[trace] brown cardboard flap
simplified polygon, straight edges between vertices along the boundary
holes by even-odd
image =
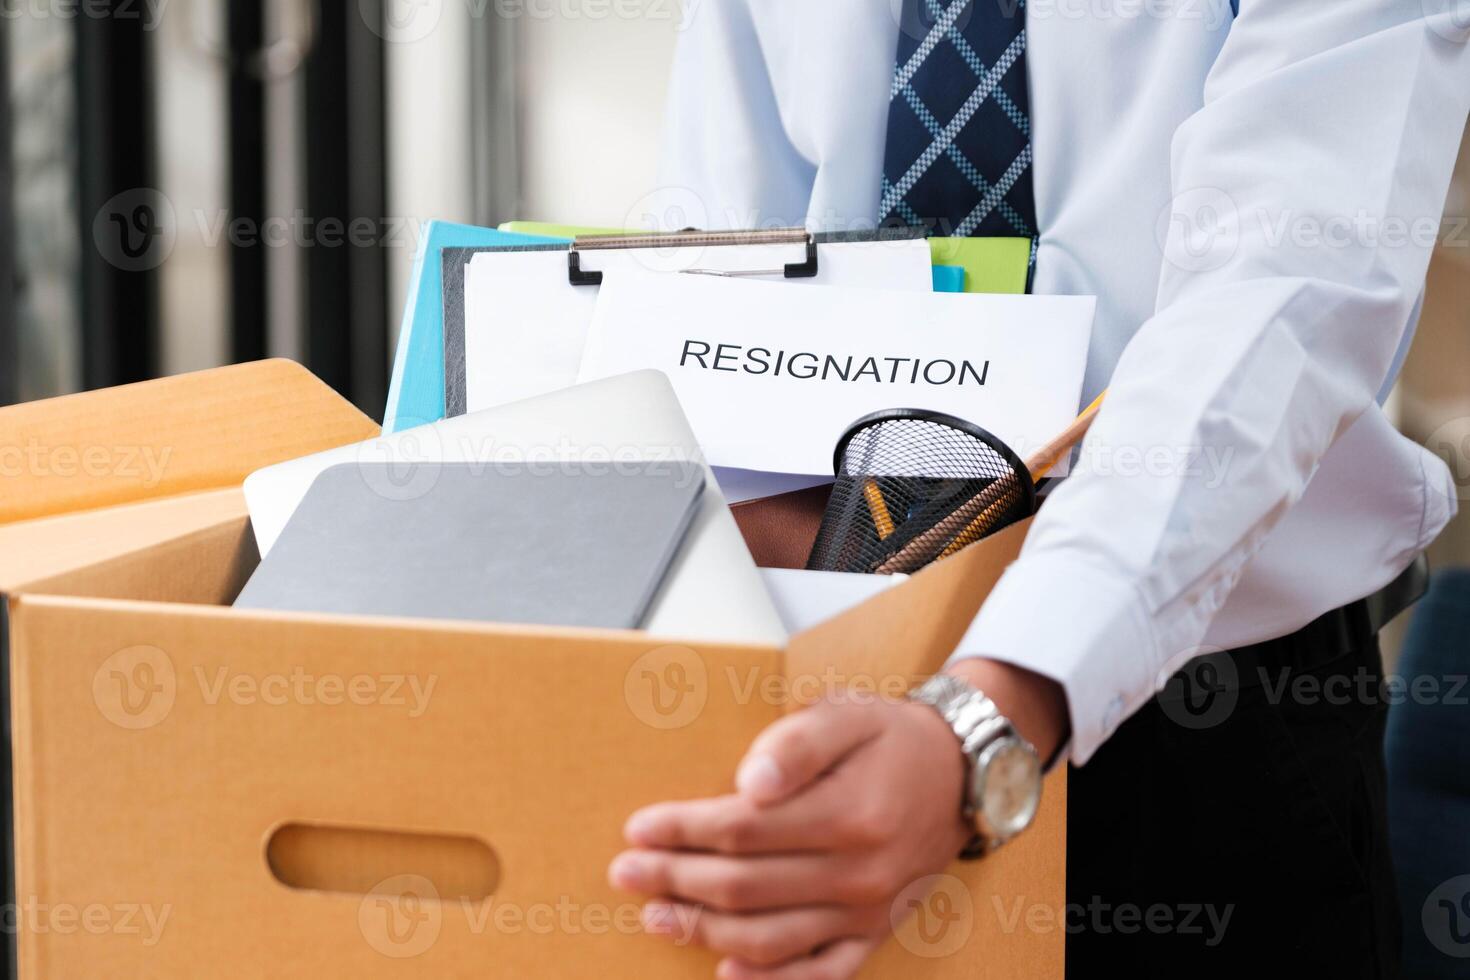
[[[1004,530],[924,569],[904,584],[879,595],[856,608],[791,638],[787,652],[788,674],[792,677],[820,677],[833,664],[842,664],[859,679],[897,682],[906,679],[916,682],[938,671],[955,648],[1004,570],[1018,556],[1031,522],[1025,521]]]
[[[167,591],[178,579],[163,562],[151,562],[147,574],[155,580],[147,593],[137,591],[137,576],[109,576],[106,569],[135,555],[141,562],[166,542],[178,540],[209,529],[229,525],[237,526],[248,520],[244,496],[237,487],[36,519],[0,526],[0,592],[28,591],[100,597],[151,598],[179,601],[205,601],[192,597],[198,590]],[[192,558],[189,573],[212,572],[202,566],[208,557]],[[89,576],[76,575],[83,569],[93,570]],[[228,602],[232,595],[215,601]]]
[[[373,422],[297,363],[278,359],[226,367],[148,382],[0,408],[0,524],[205,490],[238,487],[254,469],[375,436],[379,430]]]
[[[259,563],[259,555],[246,517],[238,515],[211,524],[188,529],[146,548],[119,554],[95,563],[68,570],[51,578],[29,582],[19,590],[34,594],[224,606],[231,604]]]

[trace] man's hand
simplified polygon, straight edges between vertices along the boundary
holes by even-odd
[[[646,930],[679,942],[694,942],[726,955],[717,974],[723,980],[830,980],[854,976],[866,958],[892,932],[894,903],[919,881],[950,864],[974,831],[960,818],[966,766],[954,733],[932,709],[915,703],[822,703],[781,720],[758,737],[736,775],[737,794],[715,799],[657,804],[632,815],[624,832],[633,849],[617,856],[608,874],[615,887],[655,898],[643,910]],[[964,675],[989,694],[1045,756],[1059,742],[1066,713],[1055,717],[1061,694],[1049,682],[995,663],[963,664]],[[1024,711],[1006,711],[1023,691]],[[1044,717],[1053,730],[1042,731]]]

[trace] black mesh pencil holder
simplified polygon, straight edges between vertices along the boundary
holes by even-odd
[[[946,414],[910,409],[892,409],[868,415],[850,426],[835,451],[836,482],[807,566],[813,570],[884,574],[911,573],[1033,513],[1036,505],[1035,485],[1025,465],[1004,442],[978,426]]]

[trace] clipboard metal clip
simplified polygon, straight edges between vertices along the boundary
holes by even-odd
[[[661,248],[696,248],[724,246],[802,244],[806,249],[805,262],[787,264],[783,269],[738,271],[703,269],[681,270],[687,274],[698,274],[728,277],[751,277],[783,275],[787,278],[814,278],[819,272],[818,250],[814,235],[802,228],[755,231],[707,232],[693,230],[671,233],[577,236],[568,254],[569,282],[574,286],[599,286],[603,280],[603,272],[581,269],[581,253],[585,251]]]

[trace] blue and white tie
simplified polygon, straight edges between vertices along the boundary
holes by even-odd
[[[905,0],[889,117],[880,217],[883,224],[923,227],[932,235],[960,237],[1036,237],[1026,58],[1025,0]]]

